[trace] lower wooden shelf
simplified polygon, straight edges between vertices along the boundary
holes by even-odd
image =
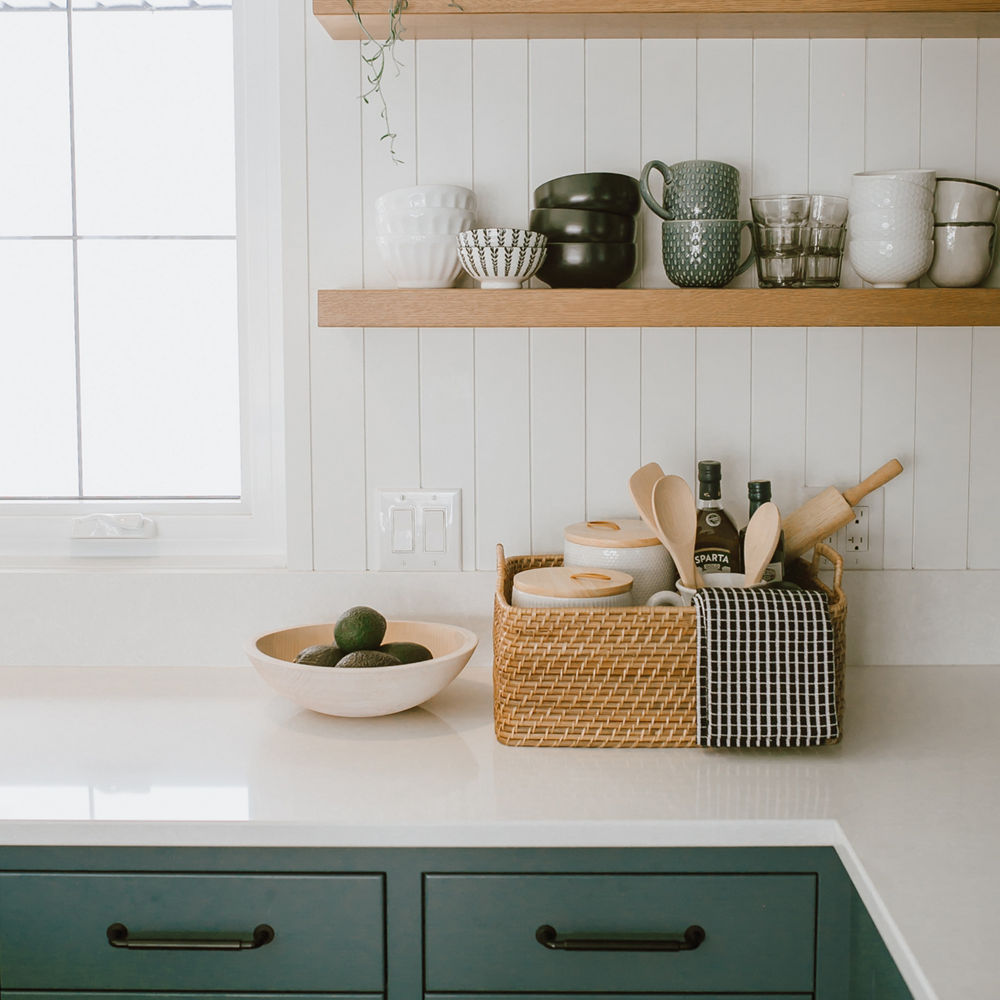
[[[534,327],[752,327],[985,326],[1000,325],[1000,289],[544,289],[494,290],[449,288],[405,290],[399,289],[322,290],[317,297],[320,327]]]

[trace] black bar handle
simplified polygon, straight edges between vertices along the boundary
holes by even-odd
[[[250,937],[201,937],[195,936],[131,937],[127,927],[121,923],[112,923],[107,929],[107,938],[111,947],[144,950],[217,950],[232,951],[257,949],[273,941],[276,935],[273,929],[269,924],[260,924],[255,927]]]
[[[605,951],[656,951],[677,952],[697,949],[706,939],[706,931],[698,925],[691,925],[680,935],[668,935],[638,938],[601,938],[565,936],[561,938],[555,928],[550,925],[542,925],[537,928],[535,936],[537,941],[545,947],[554,950]]]

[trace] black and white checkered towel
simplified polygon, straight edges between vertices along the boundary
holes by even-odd
[[[699,682],[698,687],[698,744],[706,747],[780,747],[820,745],[839,736],[836,702],[834,637],[826,597],[820,592],[771,588],[705,588],[699,589],[694,598],[698,623]]]

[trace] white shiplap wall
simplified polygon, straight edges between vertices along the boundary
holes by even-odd
[[[311,353],[315,565],[320,570],[378,569],[377,523],[371,512],[376,487],[460,487],[464,493],[464,568],[492,570],[497,540],[511,553],[556,551],[564,524],[585,518],[634,514],[625,484],[633,469],[651,459],[691,480],[698,456],[723,460],[726,504],[742,516],[747,478],[770,477],[780,505],[793,507],[814,487],[851,484],[894,455],[907,470],[883,492],[885,569],[999,569],[1000,537],[994,510],[1000,487],[999,437],[1000,327],[973,329],[313,329]],[[934,166],[942,173],[1000,181],[1000,39],[646,40],[476,40],[407,42],[401,46],[402,73],[385,83],[401,166],[392,165],[376,112],[357,101],[362,84],[358,43],[334,42],[308,17],[310,289],[393,285],[373,242],[372,202],[384,191],[414,183],[459,183],[477,190],[481,224],[525,226],[534,186],[554,176],[586,169],[637,173],[648,159],[722,158],[742,170],[744,213],[751,191],[804,190],[847,193],[852,171],[906,165]],[[643,208],[642,262],[632,285],[667,286],[658,252],[659,228]],[[860,284],[845,264],[844,285]],[[752,286],[752,269],[735,283]]]

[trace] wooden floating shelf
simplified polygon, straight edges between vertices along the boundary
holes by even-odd
[[[410,0],[402,18],[405,38],[695,37],[1000,37],[1000,0]],[[364,36],[347,0],[313,0],[313,12],[334,39],[358,39]],[[374,37],[384,38],[388,25],[388,0],[354,0],[354,5]]]
[[[319,326],[326,327],[745,327],[974,326],[1000,325],[1000,289],[580,289],[536,289],[494,290],[449,288],[409,290],[394,289],[326,290],[319,292]]]

